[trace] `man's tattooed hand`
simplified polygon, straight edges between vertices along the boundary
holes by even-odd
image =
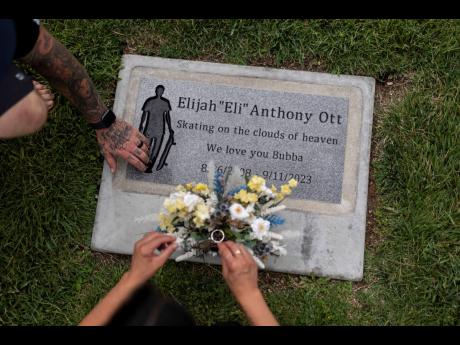
[[[107,129],[96,130],[97,138],[102,152],[113,174],[117,168],[116,157],[121,157],[140,171],[145,171],[149,158],[149,141],[135,128],[123,120],[117,120]]]

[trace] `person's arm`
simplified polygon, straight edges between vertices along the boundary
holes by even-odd
[[[175,241],[175,237],[161,234],[156,232],[152,232],[136,243],[135,246],[130,270],[122,276],[120,280],[115,286],[94,308],[80,323],[80,326],[97,326],[106,325],[112,318],[119,309],[129,298],[132,294],[157,272],[160,267],[162,267],[177,247]],[[163,246],[166,248],[158,255],[153,252]]]
[[[38,38],[32,50],[25,56],[18,60],[27,64],[48,80],[50,84],[67,98],[81,113],[88,123],[96,123],[100,121],[107,108],[98,94],[85,69],[72,54],[41,25]],[[117,165],[114,157],[118,156],[126,160],[139,170],[144,171],[148,160],[148,141],[139,131],[123,120],[116,120],[109,128],[96,130],[97,139],[104,155],[112,171],[116,171]]]
[[[257,266],[251,255],[243,245],[235,243],[231,241],[227,241],[218,244],[222,265],[222,270],[224,278],[233,294],[252,325],[259,326],[278,326],[279,324],[266,303],[258,285],[257,278],[258,280]]]
[[[120,280],[110,291],[93,309],[80,323],[81,326],[98,326],[107,324],[112,318],[116,312],[129,298],[134,293],[136,288],[129,278],[126,272]]]

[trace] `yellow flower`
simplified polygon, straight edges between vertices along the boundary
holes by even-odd
[[[248,193],[247,196],[248,202],[253,203],[257,202],[258,201],[258,197],[257,194],[253,193]]]
[[[298,183],[297,180],[293,179],[290,179],[288,182],[289,187],[293,188],[297,187]]]
[[[282,185],[281,188],[281,193],[285,195],[287,195],[291,194],[291,187],[290,189],[289,185],[285,184],[286,185]]]
[[[257,194],[253,193],[249,193],[245,190],[241,190],[235,195],[235,199],[239,200],[244,203],[249,203],[254,202],[254,203],[258,201],[258,197]]]
[[[171,199],[167,198],[164,202],[163,205],[166,210],[171,214],[175,213],[174,212],[183,210],[186,206],[183,200],[184,199],[178,198],[180,199]]]
[[[192,190],[193,186],[191,183],[187,183],[185,186],[185,189],[188,191]]]
[[[248,183],[248,187],[252,190],[258,192],[260,192],[262,188],[265,184],[265,180],[263,178],[256,175],[254,175],[250,180]]]
[[[171,214],[175,212],[176,210],[176,204],[174,200],[168,198],[164,201],[163,205],[166,210]]]
[[[199,218],[202,221],[209,219],[210,215],[209,208],[204,204],[200,204],[196,207],[195,216],[195,217]]]
[[[187,211],[187,209],[183,209],[177,212],[177,216],[181,218],[185,218],[189,215]]]
[[[204,221],[198,217],[194,217],[193,220],[195,224],[197,227],[201,227],[204,226]]]
[[[235,199],[245,202],[247,202],[247,194],[248,194],[246,190],[243,189],[241,190],[236,194],[234,195]]]
[[[202,183],[198,183],[194,188],[193,191],[196,193],[200,193],[205,194],[209,193],[209,190],[207,185]]]
[[[272,184],[271,189],[272,192],[275,193],[277,192],[277,190],[274,184]]]
[[[284,199],[285,195],[282,193],[275,193],[275,201],[280,201]]]
[[[184,203],[183,199],[176,199],[176,203],[175,204],[177,211],[181,211],[185,209],[186,207],[185,203]]]
[[[169,216],[162,213],[161,213],[159,217],[159,224],[161,228],[166,229],[169,233],[173,232],[175,228],[174,227],[172,224],[172,220]]]
[[[175,190],[179,192],[184,191],[184,192],[186,191],[183,185],[180,185],[176,186]]]

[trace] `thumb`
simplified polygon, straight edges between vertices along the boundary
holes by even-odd
[[[112,173],[113,174],[117,169],[117,163],[115,158],[111,153],[107,152],[105,155],[105,158],[109,166]]]
[[[164,249],[156,258],[158,263],[162,266],[177,248],[177,246],[178,246],[176,242],[174,242]]]

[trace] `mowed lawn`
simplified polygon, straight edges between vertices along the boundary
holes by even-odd
[[[112,105],[122,53],[129,53],[165,57],[369,76],[377,79],[374,119],[369,210],[363,281],[357,283],[283,274],[260,273],[260,283],[271,309],[283,325],[459,325],[460,279],[460,20],[150,20],[44,20],[44,24],[86,67],[107,104]],[[94,253],[89,249],[102,165],[94,134],[64,98],[58,97],[56,107],[42,131],[29,137],[0,142],[0,325],[76,325],[129,267],[129,257]],[[200,325],[230,320],[245,322],[244,317],[231,297],[217,267],[197,264],[168,262],[154,279],[160,287],[189,309]]]

